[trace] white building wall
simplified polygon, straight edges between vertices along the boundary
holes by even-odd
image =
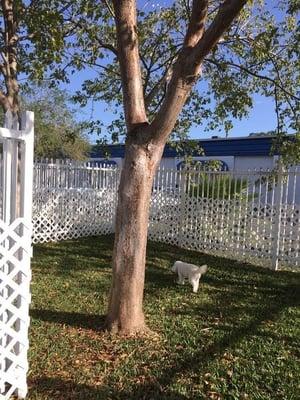
[[[246,171],[249,169],[271,169],[275,166],[277,157],[269,156],[235,156],[234,159],[234,170],[237,171]]]

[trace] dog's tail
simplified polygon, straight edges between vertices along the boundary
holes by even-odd
[[[201,274],[202,275],[204,275],[207,271],[208,267],[207,265],[203,265],[199,267],[198,270]]]

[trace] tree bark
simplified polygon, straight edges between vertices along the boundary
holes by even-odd
[[[107,329],[124,334],[142,332],[146,330],[143,308],[143,300],[147,236],[149,209],[153,178],[163,150],[163,146],[157,146],[150,143],[138,143],[139,136],[135,136],[128,139],[126,145],[126,154],[121,176],[116,217],[115,238],[113,257],[113,273],[107,319]]]
[[[222,3],[214,20],[206,32],[204,28],[207,17],[208,0],[194,0],[190,22],[182,48],[172,69],[172,74],[163,103],[152,122],[148,123],[143,95],[138,45],[136,5],[136,0],[113,0],[117,32],[118,52],[122,81],[123,99],[127,132],[127,140],[125,150],[125,159],[119,189],[113,257],[113,273],[107,320],[107,327],[112,331],[129,334],[145,331],[146,327],[143,311],[143,300],[147,235],[151,191],[154,174],[161,158],[164,146],[189,95],[193,86],[200,75],[203,59],[214,46],[248,0],[226,0]]]
[[[3,19],[4,30],[3,34],[4,44],[4,49],[2,49],[2,62],[0,65],[0,70],[4,78],[6,90],[5,94],[1,89],[0,92],[0,104],[5,112],[9,110],[16,116],[20,111],[19,94],[19,86],[17,76],[17,43],[18,41],[16,15],[15,17],[16,7],[16,3],[12,0],[1,0],[1,4]]]

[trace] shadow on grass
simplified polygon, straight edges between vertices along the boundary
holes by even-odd
[[[245,338],[260,334],[260,326],[266,321],[275,322],[283,310],[288,307],[294,307],[300,305],[300,299],[297,286],[287,284],[284,288],[266,296],[263,303],[254,306],[254,310],[248,306],[243,306],[243,314],[256,315],[247,322],[239,322],[240,313],[236,306],[249,298],[249,293],[242,287],[236,287],[235,293],[228,293],[224,296],[224,292],[216,292],[215,304],[222,304],[224,323],[214,329],[222,330],[222,335],[206,345],[191,353],[187,354],[183,357],[179,354],[174,357],[172,369],[168,366],[160,368],[157,380],[136,384],[129,390],[114,390],[114,383],[107,380],[102,386],[92,386],[81,384],[71,381],[45,377],[37,379],[32,382],[32,393],[47,396],[52,395],[51,399],[63,400],[132,399],[172,399],[185,400],[195,398],[182,395],[171,389],[170,385],[175,381],[177,376],[188,373],[206,373],[209,363],[221,356],[226,351],[232,351]],[[48,310],[32,310],[31,314],[35,318],[45,321],[67,324],[76,327],[81,327],[91,329],[103,329],[104,316],[89,315],[74,313],[56,312]],[[192,315],[196,316],[200,313],[205,313],[208,319],[218,315],[218,306],[214,305],[203,308],[199,304],[193,307],[182,311],[184,315]],[[232,320],[232,325],[228,328],[228,318]]]
[[[276,301],[271,305],[264,308],[259,318],[252,319],[251,321],[243,326],[234,328],[228,333],[221,338],[188,356],[182,359],[178,358],[175,366],[171,368],[162,368],[157,382],[147,382],[133,386],[131,390],[114,390],[114,384],[109,382],[109,380],[99,387],[81,384],[71,381],[67,381],[57,378],[42,377],[31,382],[32,390],[32,394],[42,395],[46,398],[61,400],[77,400],[132,399],[130,400],[139,399],[162,399],[185,400],[195,398],[182,395],[176,392],[169,387],[172,382],[176,379],[176,375],[181,375],[188,372],[201,373],[205,373],[208,365],[210,361],[222,355],[225,351],[232,350],[242,340],[246,337],[256,334],[261,324],[265,319],[275,321],[282,310],[286,307],[298,305],[299,301],[295,301],[294,292],[290,293],[286,292],[286,297],[280,301]],[[33,313],[33,315],[48,321],[69,323],[73,326],[80,326],[95,329],[95,321],[99,324],[99,317],[87,315],[86,316],[63,313],[54,313],[46,310]],[[196,308],[193,312],[197,312]]]
[[[105,400],[109,399],[114,400],[143,400],[150,399],[187,400],[191,398],[169,389],[161,391],[162,390],[159,384],[155,385],[141,385],[136,387],[129,391],[117,389],[114,389],[114,386],[91,386],[83,384],[76,384],[75,382],[56,378],[43,377],[32,381],[29,384],[34,388],[28,393],[31,395],[38,395],[51,400]]]
[[[46,264],[50,264],[43,271],[45,274],[54,272],[59,274],[71,271],[97,269],[111,267],[111,262],[113,243],[113,238],[112,234],[107,236],[102,236],[83,238],[71,241],[64,241],[57,243],[50,243],[34,245],[33,252],[34,259],[36,263],[46,260]],[[55,260],[57,264],[55,266],[54,270],[50,268],[54,265],[50,261]]]
[[[91,329],[96,331],[100,331],[104,330],[105,320],[105,315],[99,315],[87,314],[72,312],[54,311],[50,310],[30,309],[30,315],[31,317],[40,321],[49,322],[67,325],[78,328]]]
[[[181,374],[202,374],[206,373],[210,363],[223,355],[225,351],[232,351],[246,338],[265,336],[266,341],[271,338],[260,328],[267,321],[276,322],[282,312],[287,308],[300,306],[299,283],[299,274],[285,271],[275,272],[259,267],[179,249],[173,246],[150,243],[148,247],[146,287],[147,294],[153,296],[159,289],[169,287],[171,292],[182,290],[174,285],[174,277],[167,268],[160,268],[158,260],[164,260],[164,265],[171,265],[177,258],[197,264],[204,263],[209,264],[209,271],[203,281],[209,294],[210,304],[193,303],[192,293],[187,306],[179,307],[170,305],[166,306],[164,317],[169,319],[187,316],[202,320],[201,324],[220,332],[207,340],[203,339],[200,332],[194,332],[195,340],[204,344],[183,353],[179,352],[170,353],[169,357],[170,363],[163,364],[157,373],[155,381],[150,379],[154,372],[149,369],[149,378],[139,384],[134,384],[130,389],[116,390],[113,378],[108,378],[99,386],[91,386],[57,378],[44,376],[32,379],[30,395],[56,400],[146,399],[179,399],[208,398],[204,395],[188,397],[178,393],[170,387]],[[33,318],[43,321],[69,325],[75,327],[96,330],[104,330],[104,316],[46,310],[32,310],[31,314]],[[99,265],[104,257],[108,257],[108,247],[111,248],[111,238],[102,243],[100,238],[88,238],[81,247],[74,242],[60,244],[61,249],[48,247],[49,255],[53,255],[53,251],[63,257],[77,255],[87,257],[87,265],[92,258],[99,258]],[[283,340],[290,340],[297,350],[292,338],[287,337]],[[99,243],[99,249],[94,249],[95,243]],[[213,324],[214,319],[218,319],[218,325]],[[70,269],[75,267],[70,264]],[[41,252],[40,257],[45,253]]]

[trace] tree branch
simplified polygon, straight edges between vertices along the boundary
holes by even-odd
[[[214,46],[218,43],[225,31],[229,28],[233,21],[240,12],[247,2],[247,0],[225,0],[225,2],[221,5],[217,14],[215,18],[209,27],[204,34],[202,38],[197,45],[189,61],[193,63],[200,64],[204,61],[203,60]]]
[[[202,36],[204,31],[204,24],[206,19],[208,6],[208,0],[194,0],[192,5],[192,9],[191,16],[187,31],[184,42],[184,47],[194,47],[198,43]]]
[[[103,48],[109,50],[117,57],[118,57],[118,52],[117,50],[112,44],[103,42],[97,35],[95,38],[99,45]],[[90,27],[86,25],[83,25],[82,21],[74,20],[75,19],[70,19],[71,22],[77,27],[86,31],[87,33],[90,29]]]
[[[115,15],[115,19],[117,31],[118,55],[118,59],[120,64],[121,76],[123,85],[123,99],[126,124],[128,132],[132,131],[134,128],[140,124],[148,123],[145,109],[140,62],[138,47],[137,28],[136,0],[113,0]]]
[[[168,67],[165,73],[161,78],[153,87],[147,95],[145,99],[145,103],[147,110],[151,104],[151,103],[155,96],[158,92],[162,85],[166,83],[170,74],[170,71]]]
[[[115,17],[115,15],[113,9],[109,3],[109,1],[107,0],[102,0],[105,4],[109,12],[114,19]]]
[[[213,48],[218,42],[224,33],[230,26],[248,0],[225,0],[220,7],[213,21],[205,33],[204,27],[208,12],[207,8],[208,2],[203,0],[194,0],[193,4],[191,20],[187,30],[184,45],[174,66],[172,77],[168,86],[167,94],[161,107],[151,125],[151,129],[153,133],[153,140],[159,142],[165,142],[168,136],[171,132],[175,124],[179,114],[189,95],[194,84],[201,73],[201,66],[205,57]]]
[[[295,100],[300,101],[300,98],[288,91],[280,84],[274,79],[267,76],[256,73],[245,67],[235,63],[231,62],[226,62],[226,61],[221,63],[225,65],[233,67],[242,71],[256,78],[266,80],[272,83],[284,93]],[[215,65],[220,68],[221,68],[221,64],[214,60],[210,59],[205,59],[205,61],[207,61]],[[280,76],[279,79],[280,81]]]

